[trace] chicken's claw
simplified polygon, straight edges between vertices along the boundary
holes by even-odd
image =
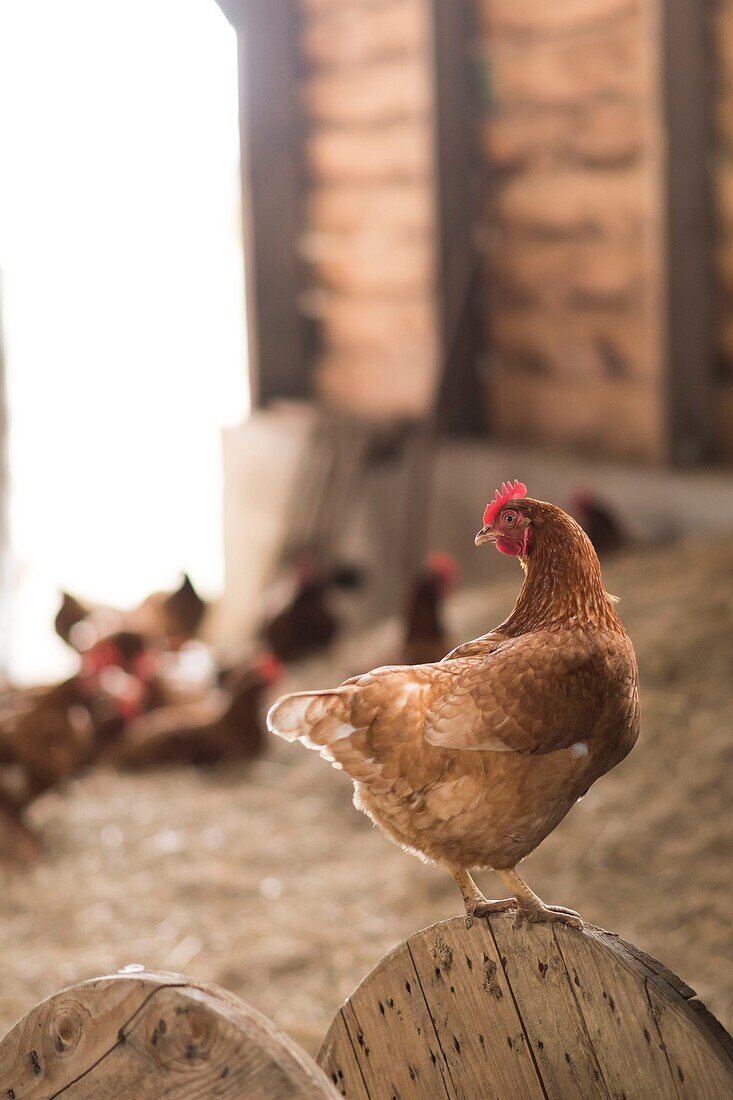
[[[576,911],[563,907],[542,904],[538,906],[519,906],[514,922],[514,928],[520,928],[525,920],[529,923],[562,923],[581,930],[584,926],[583,920]]]
[[[466,901],[466,928],[470,930],[476,917],[487,917],[492,914],[504,912],[517,908],[517,900],[513,897],[495,900],[475,900],[471,899]]]

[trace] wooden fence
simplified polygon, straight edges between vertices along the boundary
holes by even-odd
[[[463,919],[449,920],[415,934],[383,958],[340,1009],[328,1032],[316,1062],[262,1017],[225,991],[178,976],[132,969],[65,990],[35,1008],[0,1042],[0,1098],[11,1100],[109,1100],[113,1098],[203,1100],[216,1097],[255,1100],[346,1096],[355,1100],[647,1100],[724,1100],[733,1096],[733,1041],[684,983],[657,962],[611,934],[589,927],[579,931],[557,925],[513,927],[511,915],[502,913],[466,929]]]

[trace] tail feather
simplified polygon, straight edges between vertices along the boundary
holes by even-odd
[[[275,702],[268,712],[266,725],[271,732],[289,741],[300,740],[309,747],[319,750],[328,745],[352,736],[358,730],[350,721],[350,699],[353,689],[334,689],[320,692],[299,692],[285,696]]]

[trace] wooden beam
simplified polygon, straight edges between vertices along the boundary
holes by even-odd
[[[713,238],[709,173],[712,120],[708,97],[712,61],[708,38],[709,14],[705,6],[684,0],[657,0],[661,24],[662,96],[666,149],[663,163],[665,204],[664,311],[663,363],[666,376],[669,458],[678,465],[693,465],[714,457],[719,447],[714,383]]]
[[[262,406],[275,399],[307,396],[310,391],[306,322],[298,306],[304,280],[297,249],[302,227],[303,175],[303,129],[300,110],[301,64],[299,49],[298,5],[289,0],[268,0],[264,3],[241,0],[216,0],[237,31],[239,80],[242,198],[249,361],[253,405]]]
[[[479,263],[474,247],[473,232],[477,219],[477,126],[467,46],[475,37],[472,31],[472,5],[466,0],[456,0],[449,4],[441,0],[430,0],[434,79],[434,155],[436,184],[437,280],[437,304],[440,348],[439,419],[448,430],[472,433],[483,431],[485,422],[477,367],[483,330],[479,317]]]

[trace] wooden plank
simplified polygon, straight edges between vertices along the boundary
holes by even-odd
[[[477,6],[482,29],[487,33],[498,36],[511,34],[532,35],[566,34],[591,29],[605,32],[622,18],[639,12],[641,5],[640,0],[559,0],[551,5],[541,0],[522,0],[521,4],[513,0],[482,0]]]
[[[428,179],[409,179],[391,182],[330,184],[326,182],[310,187],[307,199],[307,224],[311,230],[335,233],[350,233],[377,227],[384,232],[421,233],[426,234],[432,230],[434,215],[432,188]]]
[[[540,1082],[523,1023],[519,1014],[492,935],[485,921],[477,921],[470,931],[457,922],[448,922],[428,934],[418,933],[408,941],[422,989],[454,1084],[460,1096],[480,1096],[486,1100],[504,1100],[513,1095],[527,1100],[541,1100],[546,1095]]]
[[[322,294],[317,297],[310,309],[311,316],[318,317],[326,341],[330,347],[344,351],[380,351],[387,347],[399,347],[404,350],[411,349],[418,356],[434,346],[436,337],[434,315],[429,303],[423,295],[399,298],[332,294]]]
[[[248,357],[253,405],[262,405],[276,398],[305,396],[310,390],[305,330],[297,299],[303,284],[303,269],[295,247],[301,227],[301,199],[303,164],[303,134],[300,104],[297,7],[291,0],[268,0],[267,4],[243,4],[237,31],[239,84],[242,203],[247,311]]]
[[[431,95],[429,72],[422,51],[397,60],[388,60],[364,66],[352,66],[334,71],[320,72],[307,79],[302,90],[304,109],[313,123],[323,126],[362,127],[398,122],[406,119],[425,118],[430,111]]]
[[[611,1095],[600,1068],[594,1045],[579,1011],[563,958],[557,946],[551,925],[513,929],[507,921],[490,921],[506,980],[516,1001],[521,1007],[522,1021],[549,1100],[609,1100]]]
[[[315,179],[330,182],[382,182],[413,179],[428,179],[432,170],[432,153],[430,145],[428,124],[415,120],[408,122],[396,122],[380,127],[365,130],[327,129],[312,131],[307,142],[308,170]]]
[[[715,1042],[710,1040],[710,1028],[703,1022],[701,1031],[700,1022],[688,1013],[682,1013],[676,1003],[671,1002],[663,985],[657,979],[650,979],[647,984],[648,996],[661,1043],[664,1049],[676,1090],[680,1100],[718,1100],[723,1097],[733,1096],[733,1068],[729,1054],[722,1047],[717,1050]]]
[[[590,97],[618,97],[628,99],[637,98],[643,93],[648,76],[645,66],[645,46],[642,28],[636,20],[630,20],[606,34],[589,34],[581,39],[551,39],[540,41],[485,43],[480,54],[490,68],[489,82],[494,106],[502,110],[507,106],[573,106]]]
[[[430,357],[416,354],[413,349],[396,352],[388,348],[373,353],[327,352],[319,360],[318,371],[319,389],[325,401],[336,408],[358,415],[373,418],[400,418],[417,419],[425,417],[432,408],[437,372],[437,354]]]
[[[500,436],[554,445],[588,454],[604,453],[651,462],[662,460],[666,452],[659,387],[652,383],[596,379],[585,381],[578,378],[571,380],[529,375],[497,365],[491,380],[489,416]]]
[[[124,1096],[141,1100],[159,1100],[170,1097],[194,1100],[203,1096],[265,1100],[276,1096],[295,1095],[314,1100],[338,1095],[317,1065],[283,1034],[239,1000],[208,985],[196,985],[181,976],[145,973],[115,975],[66,990],[38,1006],[13,1028],[0,1045],[0,1089],[15,1100],[48,1100],[51,1096],[72,1100],[113,1100]]]
[[[486,213],[489,220],[494,207],[501,225],[507,232],[548,237],[591,236],[637,240],[660,215],[650,195],[644,170],[639,167],[616,171],[571,169],[554,172],[535,172],[509,180],[496,196]]]
[[[641,311],[577,309],[559,306],[555,308],[503,308],[490,324],[494,345],[507,369],[541,374],[549,379],[586,381],[609,378],[647,381],[656,385],[659,367],[645,312]]]
[[[733,9],[729,3],[717,3],[712,12],[712,24],[717,62],[716,75],[716,82],[719,93],[729,95],[733,84]]]
[[[721,384],[719,388],[719,421],[722,441],[721,446],[723,456],[729,460],[733,460],[733,381],[728,381]]]
[[[663,250],[664,257],[662,302],[665,318],[661,356],[667,367],[667,427],[670,459],[680,465],[693,465],[712,458],[717,449],[713,371],[713,279],[710,257],[712,242],[712,211],[708,165],[711,145],[711,122],[708,99],[711,56],[707,8],[680,0],[659,2],[661,56],[666,60],[660,75],[664,145],[661,185],[665,215]]]
[[[623,309],[638,315],[643,299],[647,272],[644,253],[641,242],[602,240],[534,242],[528,249],[518,248],[515,242],[499,241],[488,257],[490,276],[498,280],[503,298],[530,307],[537,303],[546,308],[611,309],[617,316]]]
[[[733,1041],[691,996],[692,991],[653,960],[608,934],[588,926],[581,931],[558,925],[514,927],[511,913],[477,921],[469,931],[460,917],[417,932],[379,963],[341,1009],[324,1042],[318,1061],[331,1072],[344,1065],[342,1095],[379,1100],[388,1095],[410,1100],[449,1094],[458,1100],[515,1097],[525,1100],[632,1100],[722,1100],[733,1093]],[[433,1080],[423,1080],[420,1073],[433,1067]],[[355,1055],[362,1079],[352,1069]]]
[[[420,53],[426,46],[428,29],[424,5],[417,0],[392,0],[388,3],[360,7],[351,5],[329,7],[321,11],[313,11],[305,22],[302,38],[304,55],[312,65],[325,68],[333,66],[341,68],[381,61],[388,57],[399,57],[404,59],[407,55]]]
[[[402,944],[390,954],[388,967],[373,976],[341,1010],[366,1088],[364,1095],[371,1097],[417,1096],[453,1099],[457,1096],[435,1028],[407,945]],[[329,1064],[319,1055],[319,1063],[325,1067]]]
[[[659,1042],[654,1019],[645,992],[646,968],[631,959],[627,960],[600,938],[568,936],[564,928],[555,928],[555,941],[569,976],[573,996],[594,1050],[604,1080],[612,1096],[647,1097],[653,1087],[659,1096],[675,1098],[677,1094],[667,1058]]]
[[[352,1100],[358,1100],[369,1097],[369,1092],[365,1083],[344,1014],[340,1011],[334,1020],[318,1055],[319,1063],[340,1094]]]
[[[428,291],[433,279],[433,247],[430,237],[403,237],[392,240],[376,236],[362,236],[358,238],[317,236],[313,235],[302,243],[303,253],[320,284],[345,293],[408,294],[414,295],[419,291]]]
[[[569,108],[519,109],[492,115],[483,122],[480,137],[481,151],[491,165],[502,169],[523,170],[573,166],[617,168],[637,163],[641,159],[644,143],[642,119],[638,104],[632,100],[592,100]]]

